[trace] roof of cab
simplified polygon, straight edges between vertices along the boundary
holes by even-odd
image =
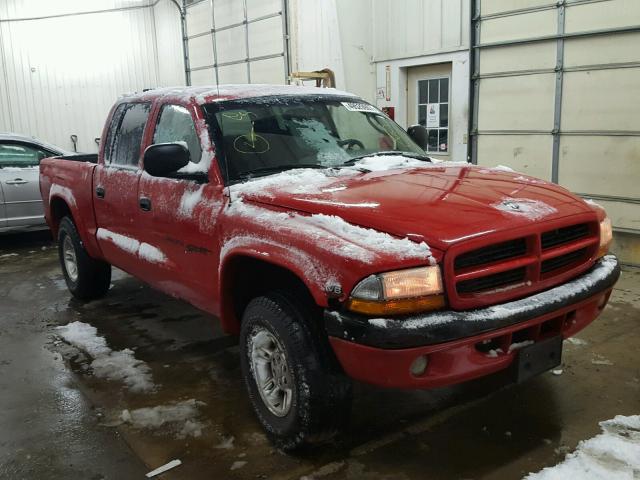
[[[190,103],[204,104],[227,100],[272,96],[293,96],[304,95],[317,96],[321,95],[351,97],[358,98],[353,94],[331,88],[324,88],[289,85],[245,84],[227,84],[229,85],[208,86],[170,87],[152,89],[139,93],[130,94],[123,97],[124,101],[151,101],[161,98],[165,98]]]

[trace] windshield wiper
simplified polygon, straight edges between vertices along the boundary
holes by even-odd
[[[354,157],[344,162],[341,166],[351,166],[362,159],[380,155],[389,156],[404,156],[410,158],[431,162],[430,157],[416,153],[400,151],[380,151],[376,152],[367,154]]]
[[[300,168],[309,168],[324,169],[328,167],[322,165],[316,164],[292,164],[290,165],[283,165],[267,167],[262,167],[239,173],[238,178],[242,180],[248,180],[255,177],[265,176],[270,174],[279,173],[288,170]]]

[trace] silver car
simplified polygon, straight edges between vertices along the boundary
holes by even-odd
[[[30,137],[8,133],[0,133],[0,232],[15,230],[46,228],[41,197],[39,187],[39,163],[43,158],[62,155],[73,155],[73,153]]]

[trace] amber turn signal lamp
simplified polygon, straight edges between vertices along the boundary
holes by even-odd
[[[346,306],[349,310],[354,312],[372,316],[383,316],[407,314],[423,311],[440,309],[445,306],[444,295],[433,295],[427,297],[407,298],[391,300],[381,301],[366,300],[354,298],[349,299]]]
[[[612,226],[611,221],[608,217],[604,217],[606,218],[600,222],[600,242],[598,251],[597,258],[599,258],[607,254],[609,250],[612,239]]]

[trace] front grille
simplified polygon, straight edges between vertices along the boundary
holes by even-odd
[[[567,266],[578,261],[583,259],[589,250],[584,248],[579,250],[543,261],[541,265],[541,273],[546,274],[550,272]]]
[[[457,308],[473,308],[511,300],[554,286],[578,272],[581,266],[585,267],[595,256],[599,242],[598,225],[596,221],[567,225],[561,225],[554,229],[536,233],[527,233],[516,238],[475,248],[465,251],[461,248],[452,249],[452,259],[448,259],[450,272],[447,282],[451,305]]]
[[[525,280],[526,272],[526,268],[518,268],[515,269],[469,280],[462,281],[457,284],[457,289],[458,293],[464,294],[484,292],[493,290],[522,282]]]
[[[521,238],[492,245],[471,251],[458,256],[455,260],[454,267],[457,270],[504,260],[517,257],[526,253],[526,242],[524,238]]]
[[[545,232],[541,235],[541,245],[543,250],[550,248],[586,237],[589,233],[589,225],[585,223],[559,228],[551,231]]]

